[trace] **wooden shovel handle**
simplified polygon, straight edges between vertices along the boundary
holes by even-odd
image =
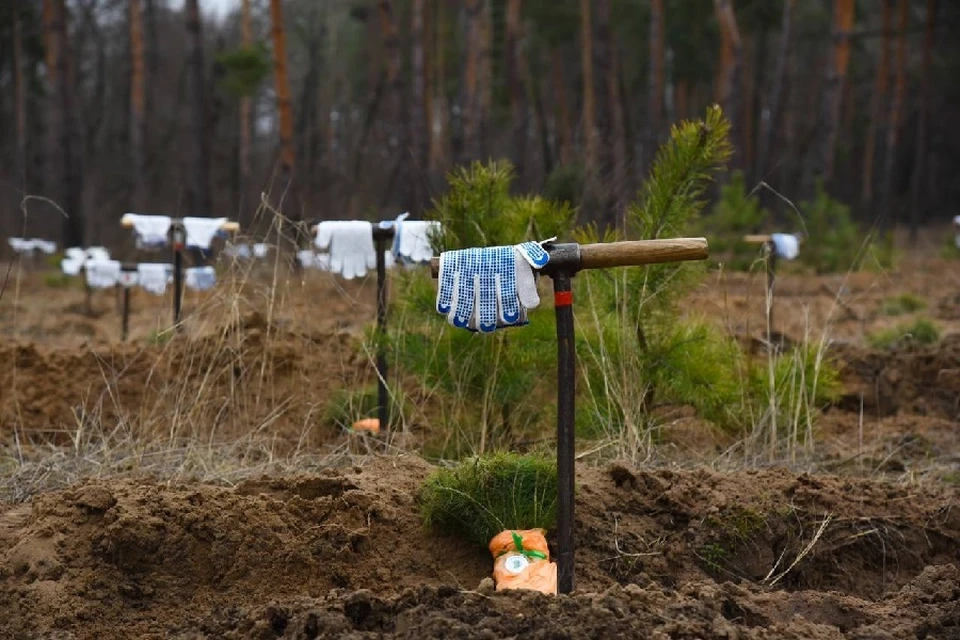
[[[658,263],[700,260],[707,258],[709,254],[708,244],[706,238],[676,238],[650,240],[626,241],[580,245],[581,269],[593,269],[641,265]],[[439,258],[431,258],[431,271],[434,278],[439,275]]]
[[[710,255],[706,238],[673,238],[663,239],[613,242],[580,245],[581,269],[607,268],[705,259]]]

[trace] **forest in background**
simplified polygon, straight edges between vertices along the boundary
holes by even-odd
[[[294,220],[392,217],[408,209],[417,218],[445,188],[445,174],[472,159],[508,158],[517,170],[516,190],[539,193],[578,204],[580,221],[614,225],[646,175],[656,148],[677,120],[702,117],[707,106],[718,102],[732,123],[733,168],[743,172],[748,189],[763,184],[757,193],[791,230],[798,225],[786,201],[810,199],[821,182],[830,195],[850,205],[863,227],[917,226],[958,214],[960,151],[960,6],[941,0],[239,0],[223,20],[214,20],[203,0],[187,0],[176,11],[164,0],[4,0],[0,13],[0,233],[53,238],[65,246],[119,243],[119,218],[126,212],[229,216],[252,228],[263,192],[271,205]]]

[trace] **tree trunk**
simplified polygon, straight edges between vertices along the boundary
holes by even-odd
[[[598,219],[606,226],[616,226],[617,216],[615,208],[617,197],[617,191],[620,187],[616,181],[616,172],[614,168],[615,153],[612,133],[614,124],[613,105],[616,91],[613,84],[615,80],[613,58],[613,38],[611,26],[612,0],[594,0],[594,81],[597,155],[596,159],[597,163],[594,184],[597,190]]]
[[[883,116],[883,106],[889,85],[889,71],[891,48],[893,0],[882,0],[882,35],[880,57],[876,73],[873,92],[871,97],[869,122],[864,151],[861,196],[862,207],[866,210],[872,205],[874,184],[874,165],[876,157],[876,141]]]
[[[529,187],[528,146],[529,109],[525,81],[527,77],[527,62],[522,48],[523,44],[521,0],[507,0],[505,59],[504,66],[511,114],[513,151],[512,160],[516,168],[519,183],[522,188]]]
[[[835,0],[832,32],[833,46],[833,53],[827,66],[826,80],[821,101],[818,131],[815,142],[812,160],[810,164],[811,173],[806,190],[809,196],[815,179],[821,179],[828,184],[832,178],[836,145],[838,134],[843,90],[850,54],[850,35],[854,19],[854,0]]]
[[[133,181],[132,205],[135,211],[141,211],[145,205],[144,133],[145,125],[144,49],[142,15],[139,0],[129,0],[129,18],[131,61],[130,114],[130,146]]]
[[[439,172],[446,166],[447,158],[449,123],[449,116],[450,110],[445,88],[446,78],[446,69],[444,39],[445,29],[444,2],[438,2],[433,17],[434,28],[432,32],[431,44],[435,58],[432,66],[435,71],[431,80],[431,89],[433,96],[431,103],[431,118],[428,123],[431,129],[430,138],[430,170]]]
[[[13,43],[13,65],[16,130],[16,162],[19,182],[22,189],[27,190],[26,106],[24,77],[23,42],[18,0],[13,0],[11,9],[12,13]]]
[[[762,108],[762,94],[765,81],[765,75],[767,51],[768,31],[765,22],[754,37],[750,60],[750,69],[745,68],[744,75],[746,79],[745,96],[743,114],[743,159],[744,173],[748,174],[755,166],[756,138],[756,127],[757,115]]]
[[[906,31],[908,24],[908,0],[899,0],[898,7],[898,28],[894,64],[894,80],[893,93],[889,108],[886,133],[886,144],[882,185],[882,202],[881,219],[878,227],[881,232],[885,232],[889,228],[895,227],[897,221],[894,215],[894,208],[891,202],[892,196],[892,183],[896,156],[898,132],[905,86],[906,66]]]
[[[920,103],[918,107],[918,118],[913,171],[911,182],[910,235],[911,241],[916,241],[920,219],[920,186],[923,174],[926,157],[927,133],[931,88],[931,60],[934,43],[934,35],[938,5],[937,0],[927,0],[926,7],[926,20],[922,58],[921,77],[921,92]]]
[[[413,0],[411,20],[411,69],[412,81],[410,123],[410,134],[414,172],[412,184],[413,188],[413,199],[409,206],[415,210],[421,210],[427,205],[425,183],[429,149],[428,116],[428,86],[425,51],[426,37],[425,32],[426,0]]]
[[[252,123],[251,116],[252,100],[249,95],[243,95],[240,102],[239,127],[239,183],[236,196],[236,202],[239,220],[243,229],[247,230],[251,221],[251,216],[247,215],[249,204],[245,202],[245,196],[249,189],[252,174],[251,163],[251,145]],[[252,22],[250,0],[242,0],[241,9],[241,44],[244,49],[249,49],[253,45],[252,30]]]
[[[293,123],[290,91],[287,70],[286,41],[281,2],[277,0],[270,0],[271,30],[273,47],[275,91],[276,93],[279,124],[279,152],[281,179],[284,183],[292,179],[295,162],[295,157],[293,139]]]
[[[191,161],[188,165],[187,188],[185,204],[186,215],[212,215],[212,204],[210,192],[210,133],[207,129],[207,106],[205,94],[203,36],[198,0],[185,0],[188,59],[187,103],[190,114],[189,123],[190,143],[193,147]]]
[[[466,160],[476,160],[482,158],[484,145],[483,134],[485,114],[482,82],[485,76],[484,65],[484,51],[486,47],[483,42],[485,20],[483,14],[486,7],[486,0],[465,0],[467,38],[466,45],[466,59],[464,84],[465,90],[465,102],[463,112],[464,155]]]
[[[650,49],[649,87],[646,140],[643,158],[643,171],[651,165],[662,134],[662,117],[664,90],[665,53],[665,17],[663,0],[651,0]]]
[[[60,120],[59,90],[60,86],[58,75],[59,45],[56,27],[57,0],[43,0],[42,14],[44,27],[45,65],[47,79],[46,88],[47,98],[45,102],[45,133],[43,170],[41,171],[43,192],[54,200],[62,200],[63,178],[63,165],[59,150],[60,134],[63,124]]]
[[[714,9],[720,32],[720,58],[715,91],[715,98],[722,108],[731,125],[730,136],[735,145],[741,146],[740,125],[740,116],[739,83],[741,60],[741,41],[734,11],[732,0],[714,0]],[[741,164],[741,160],[735,160],[734,164]]]
[[[59,148],[62,168],[64,200],[63,208],[67,216],[64,221],[62,242],[64,247],[85,246],[85,219],[83,207],[84,178],[81,151],[82,146],[76,107],[74,68],[71,62],[71,51],[67,23],[68,17],[64,0],[54,0],[52,23],[56,41],[58,100],[60,108]]]
[[[401,153],[395,154],[395,163],[391,170],[392,181],[399,183],[399,199],[404,210],[410,208],[412,180],[409,172],[410,162],[406,155],[408,151],[407,136],[409,125],[406,121],[403,94],[403,80],[401,72],[402,58],[397,21],[392,0],[380,0],[378,5],[385,64],[386,95],[388,108],[385,120],[390,128],[385,148],[395,146]],[[384,198],[388,197],[391,191],[389,182],[384,192]]]
[[[773,82],[769,97],[765,103],[761,112],[760,125],[756,163],[756,180],[763,180],[766,173],[768,157],[772,146],[773,134],[778,123],[783,97],[787,65],[792,36],[792,18],[796,0],[785,0],[782,17],[781,28],[781,36],[776,59]]]
[[[154,168],[156,163],[154,147],[161,137],[157,132],[159,125],[155,112],[156,97],[160,67],[160,59],[156,4],[157,0],[144,0],[143,15],[145,30],[146,70],[144,127],[143,140],[145,177],[146,191],[148,195],[156,193],[159,174]]]
[[[561,164],[568,165],[572,162],[573,154],[573,128],[571,120],[571,113],[566,83],[566,73],[564,69],[565,64],[560,47],[555,47],[550,51],[551,81],[553,97],[557,110],[557,118],[556,133],[558,153]]]
[[[596,126],[594,81],[594,58],[593,31],[591,10],[592,0],[581,0],[580,4],[581,20],[581,43],[582,85],[583,101],[582,126],[585,156],[585,167],[588,178],[596,172],[597,167],[598,145]]]
[[[689,84],[686,79],[678,78],[675,84],[675,111],[677,120],[683,120],[689,117]]]

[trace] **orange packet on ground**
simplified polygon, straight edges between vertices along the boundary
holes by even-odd
[[[549,594],[557,594],[557,565],[549,561],[549,551],[545,537],[545,529],[531,529],[529,530],[505,530],[490,540],[489,549],[494,558],[494,568],[493,575],[497,591],[508,589],[527,589]]]
[[[368,418],[359,420],[353,423],[352,428],[353,432],[367,432],[373,434],[378,434],[380,431],[380,421],[376,418]]]

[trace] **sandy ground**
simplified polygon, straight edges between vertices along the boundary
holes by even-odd
[[[169,638],[464,637],[833,638],[960,639],[960,263],[907,253],[894,271],[818,277],[785,267],[777,280],[776,328],[793,341],[827,336],[842,373],[844,396],[819,418],[814,456],[789,468],[754,468],[718,463],[728,443],[680,420],[665,436],[666,466],[639,468],[625,463],[581,464],[578,473],[577,592],[567,597],[491,592],[489,552],[422,529],[414,496],[421,480],[434,467],[402,446],[371,457],[357,449],[294,473],[212,482],[113,477],[55,483],[58,489],[6,494],[0,516],[0,638],[164,637]],[[130,341],[121,343],[115,293],[96,292],[89,310],[82,287],[60,283],[47,272],[14,270],[0,301],[0,434],[7,451],[70,453],[105,435],[127,444],[146,437],[211,444],[258,438],[272,443],[260,456],[352,447],[346,435],[317,419],[340,389],[371,383],[373,366],[361,340],[374,315],[374,281],[346,283],[322,273],[278,277],[265,264],[208,294],[188,294],[184,335],[170,337],[170,299],[135,292]],[[711,274],[683,308],[715,320],[750,346],[763,337],[763,274]],[[944,338],[936,346],[869,349],[867,334],[922,315],[937,322]],[[904,293],[922,299],[925,309],[896,317],[884,312],[885,302]],[[17,478],[17,462],[0,459],[0,473]]]

